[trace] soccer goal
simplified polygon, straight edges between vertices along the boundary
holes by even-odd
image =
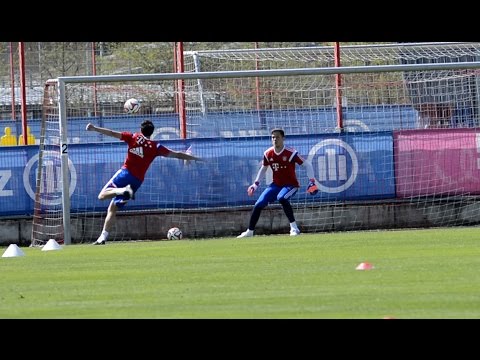
[[[471,225],[479,222],[480,170],[480,135],[478,129],[478,80],[480,61],[461,61],[453,63],[379,65],[195,72],[191,73],[65,77],[49,81],[46,85],[39,152],[32,237],[32,245],[40,245],[51,237],[68,243],[94,241],[101,231],[108,205],[97,198],[98,193],[123,163],[126,153],[125,143],[84,129],[88,122],[118,131],[138,131],[141,122],[147,118],[154,122],[156,130],[152,138],[175,150],[190,149],[206,161],[188,164],[177,159],[159,158],[154,161],[135,199],[119,212],[111,240],[166,239],[168,228],[179,227],[185,239],[238,235],[247,225],[249,213],[256,199],[248,197],[246,190],[256,176],[264,150],[271,146],[270,129],[280,127],[287,133],[286,143],[312,162],[320,191],[315,197],[306,194],[307,176],[302,167],[296,171],[302,187],[292,201],[299,225],[304,232],[313,232],[386,228]],[[288,222],[277,204],[264,210],[256,234],[280,233],[288,229]],[[134,97],[142,103],[140,111],[132,115],[122,113],[124,100]],[[262,106],[258,107],[258,79],[262,80]],[[339,93],[343,100],[341,118],[337,107]],[[260,190],[272,179],[269,173]]]
[[[453,116],[455,122],[469,122],[471,127],[474,121],[477,105],[476,78],[457,78],[446,72],[419,72],[371,73],[364,78],[365,83],[349,81],[350,75],[341,76],[339,82],[334,86],[332,79],[323,77],[309,78],[306,83],[299,82],[297,78],[256,78],[254,86],[237,83],[237,91],[242,93],[243,97],[250,96],[260,116],[267,116],[269,110],[273,110],[278,106],[277,102],[288,93],[290,100],[300,109],[342,105],[338,109],[341,122],[342,106],[349,110],[355,107],[361,113],[363,105],[412,104],[422,121],[421,126],[436,127],[449,126],[448,119]],[[374,66],[408,64],[423,64],[473,62],[480,60],[480,43],[437,42],[433,43],[402,43],[363,45],[329,46],[318,46],[294,48],[275,48],[187,51],[184,56],[185,72],[235,71],[304,68]],[[216,104],[202,79],[188,83],[188,92],[193,95],[189,105],[191,109],[196,108],[204,114],[210,106],[215,110]],[[345,127],[367,130],[366,125],[356,117],[345,118]],[[379,114],[380,128],[387,126],[390,119],[381,113],[388,109],[384,108]],[[301,134],[304,128],[294,125],[295,117],[291,116],[292,122],[291,131]],[[463,90],[450,91],[452,86],[462,86]],[[350,85],[349,91],[343,89],[342,81]],[[381,89],[387,87],[391,93],[387,93]],[[401,85],[409,87],[405,93]],[[390,124],[402,129],[403,125]],[[223,134],[228,134],[230,130],[225,129]],[[354,75],[356,81],[359,75]],[[401,98],[407,96],[406,100]]]

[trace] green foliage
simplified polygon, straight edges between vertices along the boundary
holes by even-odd
[[[158,73],[173,72],[173,57],[174,42],[158,42],[154,43],[136,42],[25,42],[25,60],[28,85],[42,86],[46,80],[62,76],[71,76],[92,75],[92,46],[95,46],[95,50],[97,65],[97,75],[136,73]],[[18,42],[12,43],[13,64],[10,64],[10,42],[0,42],[0,55],[3,60],[0,64],[0,78],[5,87],[10,81],[10,72],[12,68],[18,76]],[[184,42],[184,51],[243,49],[251,49],[255,48],[255,42]],[[274,48],[324,46],[331,46],[335,43],[321,42],[258,42],[257,47],[262,48]],[[341,45],[358,44],[368,44],[366,43],[341,43]]]
[[[67,76],[90,75],[91,72],[85,59],[85,55],[89,49],[90,43],[66,42],[49,42],[45,43],[25,43],[25,56],[26,66],[28,66],[32,75],[35,74],[32,65],[38,66],[39,72],[37,75],[43,81],[61,76]]]
[[[117,43],[113,45],[106,43],[105,47],[109,49],[108,54],[98,59],[102,74],[127,73],[160,73],[173,72],[174,67],[173,56],[173,43],[163,42],[165,43],[153,43],[132,42],[128,43]]]

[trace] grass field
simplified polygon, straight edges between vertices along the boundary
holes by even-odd
[[[38,248],[21,247],[26,256],[0,259],[0,318],[60,318],[65,319],[90,318],[240,318],[263,319],[275,318],[370,319],[457,318],[461,319],[480,318],[480,228],[448,228],[450,229],[304,234],[297,237],[283,236],[259,236],[244,239],[228,238],[171,241],[111,242],[104,246],[70,245],[56,251],[42,251]],[[373,263],[374,269],[366,271],[354,270],[358,264],[366,261]],[[3,255],[6,246],[0,249]]]

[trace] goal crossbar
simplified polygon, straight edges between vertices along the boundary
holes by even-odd
[[[335,67],[313,68],[291,69],[252,70],[238,71],[230,71],[208,72],[183,73],[143,74],[117,75],[82,76],[64,77],[57,78],[58,83],[83,83],[106,82],[128,82],[143,81],[166,80],[208,79],[225,78],[260,77],[287,76],[318,75],[346,74],[363,73],[393,72],[426,71],[449,70],[480,69],[480,62],[460,62],[457,63],[417,64],[393,65],[353,66],[345,67]]]
[[[64,230],[64,244],[71,244],[71,235],[69,230],[70,214],[68,157],[67,116],[65,94],[65,84],[82,83],[121,82],[131,82],[169,80],[235,78],[252,77],[272,77],[318,75],[347,74],[388,72],[402,72],[448,70],[462,70],[466,69],[475,70],[480,68],[480,62],[459,62],[456,63],[414,64],[394,65],[360,66],[288,69],[233,71],[178,73],[147,74],[114,75],[59,77],[47,82],[56,82],[58,86],[60,138],[62,189],[62,198]]]

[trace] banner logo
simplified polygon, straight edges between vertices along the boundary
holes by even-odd
[[[42,155],[43,157],[42,181],[40,185],[40,192],[41,196],[39,198],[40,203],[44,205],[60,205],[62,202],[62,181],[61,158],[59,153],[54,151],[44,151]],[[30,158],[25,167],[23,177],[24,188],[33,201],[35,198],[35,194],[39,155],[38,154]],[[70,177],[69,196],[72,196],[77,184],[77,174],[74,166],[69,158],[68,163]],[[32,185],[30,179],[35,179],[34,183]],[[34,172],[32,175],[32,169]]]
[[[313,146],[310,150],[307,158],[312,164],[317,175],[317,184],[320,191],[327,193],[338,193],[347,190],[354,182],[358,174],[358,160],[355,152],[350,145],[341,140],[335,139],[327,139]],[[316,156],[316,162],[313,161]]]

